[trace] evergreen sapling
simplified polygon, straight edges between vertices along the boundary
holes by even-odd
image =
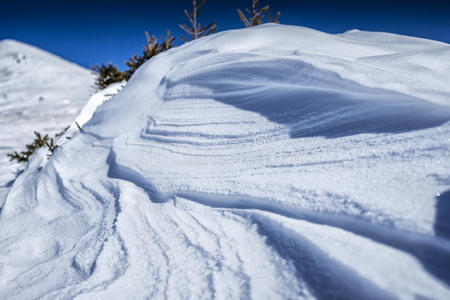
[[[206,0],[201,0],[197,6],[197,1],[193,0],[193,8],[191,13],[184,9],[184,12],[190,23],[190,26],[185,24],[179,25],[181,29],[183,29],[186,33],[190,35],[189,39],[183,36],[180,37],[186,42],[189,42],[190,40],[194,40],[199,38],[216,32],[217,26],[215,22],[212,22],[204,27],[197,21],[201,11],[201,7],[205,4]]]
[[[250,10],[246,8],[246,12],[250,15],[248,19],[243,12],[239,9],[237,9],[237,12],[240,19],[246,27],[250,27],[259,25],[263,23],[263,19],[266,15],[267,13],[267,18],[269,23],[279,23],[278,21],[279,15],[280,17],[280,12],[277,12],[273,18],[272,17],[269,11],[269,5],[264,6],[263,8],[259,9],[259,0],[252,0],[252,10]]]

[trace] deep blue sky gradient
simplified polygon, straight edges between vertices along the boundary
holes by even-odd
[[[32,44],[86,67],[104,62],[111,61],[123,69],[125,60],[136,53],[140,53],[145,42],[144,31],[148,30],[150,34],[163,35],[169,28],[178,37],[182,32],[177,25],[187,22],[182,10],[191,7],[191,0],[154,1],[148,0],[109,1],[101,0],[58,0],[18,0],[8,1],[0,0],[0,39],[9,38]],[[356,28],[364,30],[392,32],[438,40],[450,43],[450,0],[444,1],[431,0],[427,1],[382,0],[374,1],[341,1],[319,0],[313,1],[261,0],[262,5],[271,4],[271,11],[281,11],[280,23],[304,26],[331,33],[337,33]],[[200,17],[202,23],[217,22],[219,31],[243,27],[236,14],[236,8],[245,8],[251,6],[251,0],[208,0]],[[177,42],[181,44],[181,39],[177,37]]]

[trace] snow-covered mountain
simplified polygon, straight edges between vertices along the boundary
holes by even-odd
[[[71,124],[93,91],[94,79],[90,71],[60,58],[47,52],[29,45],[13,40],[1,40],[0,45],[0,168],[1,172],[0,179],[0,198],[5,190],[5,186],[14,178],[13,170],[19,167],[10,162],[6,154],[18,150],[24,150],[25,144],[30,143],[34,137],[33,131],[38,131],[42,133],[54,134]]]
[[[13,184],[1,211],[0,228],[0,296],[11,299],[145,299],[396,299],[450,299],[450,293],[450,191],[450,44],[390,34],[355,31],[332,35],[305,28],[273,24],[219,33],[167,51],[143,65],[122,90],[98,108],[81,132],[70,131],[72,137],[48,160],[40,152]]]

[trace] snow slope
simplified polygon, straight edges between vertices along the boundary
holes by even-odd
[[[294,299],[448,299],[450,295],[450,173],[450,46],[444,43],[390,34],[355,31],[332,35],[301,27],[274,25],[265,25],[254,28],[223,32],[192,42],[159,55],[143,66],[120,92],[98,108],[91,119],[47,161],[42,153],[34,158],[12,187],[2,208],[0,223],[0,295],[12,299],[124,299],[207,299],[211,298]]]
[[[0,204],[3,199],[2,194],[6,191],[8,183],[14,178],[14,170],[18,169],[19,165],[10,162],[6,154],[19,150],[25,150],[24,146],[34,139],[34,131],[53,135],[72,123],[93,91],[94,79],[90,71],[42,50],[14,40],[1,40],[0,45],[0,170],[2,170],[0,177]]]

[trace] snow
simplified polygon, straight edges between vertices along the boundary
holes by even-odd
[[[126,83],[125,81],[120,83],[114,83],[99,91],[90,97],[89,101],[85,104],[80,113],[75,120],[69,129],[70,130],[78,129],[77,124],[81,127],[91,119],[94,113],[98,107],[103,103],[110,100],[112,96],[118,93]]]
[[[14,179],[16,170],[20,170],[20,165],[8,161],[7,153],[25,150],[25,145],[31,142],[34,138],[34,131],[46,134],[52,135],[61,131],[67,126],[71,124],[93,91],[94,78],[90,71],[47,52],[29,45],[13,40],[1,40],[0,45],[0,167],[2,171],[0,177],[0,203],[2,203],[5,194],[11,181]]]
[[[142,66],[122,90],[105,102],[106,91],[93,96],[78,120],[84,124],[82,132],[73,129],[67,133],[70,137],[48,161],[43,153],[38,153],[11,187],[1,211],[0,228],[0,296],[12,299],[103,299],[142,298],[197,299],[201,298],[304,299],[413,299],[417,298],[446,299],[450,297],[450,251],[448,210],[450,178],[450,46],[444,43],[391,34],[355,31],[332,35],[301,27],[278,25],[265,25],[253,28],[222,32],[167,51]],[[119,88],[111,87],[114,94]]]

